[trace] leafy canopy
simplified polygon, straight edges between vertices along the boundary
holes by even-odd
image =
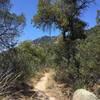
[[[78,38],[85,38],[84,34],[83,36],[84,29],[86,25],[86,23],[82,21],[79,17],[80,17],[82,11],[87,7],[88,7],[88,3],[89,4],[94,0],[39,0],[38,9],[37,13],[33,18],[34,26],[38,28],[42,28],[44,30],[49,29],[53,27],[55,27],[61,30],[64,37],[65,39],[66,35],[66,31],[67,32],[69,39],[70,37],[73,41],[74,40]]]

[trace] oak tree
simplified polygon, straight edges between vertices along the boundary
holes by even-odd
[[[49,29],[53,27],[55,27],[61,30],[63,37],[64,41],[66,37],[72,39],[70,40],[83,39],[86,37],[84,33],[84,30],[87,24],[85,22],[80,19],[80,15],[81,15],[83,10],[86,9],[93,0],[39,0],[38,9],[37,14],[34,16],[33,17],[34,26],[38,28],[40,28],[45,29],[45,30],[49,28]]]
[[[10,48],[14,46],[15,46],[16,42],[15,41],[15,37],[18,36],[22,29],[25,24],[25,18],[23,14],[22,14],[18,16],[14,13],[11,13],[10,11],[11,5],[10,0],[0,0],[0,51],[4,50],[5,49]]]

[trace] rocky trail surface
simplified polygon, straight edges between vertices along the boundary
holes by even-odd
[[[65,93],[62,93],[61,88],[62,90],[62,85],[58,85],[55,81],[54,78],[55,72],[53,71],[47,71],[49,72],[45,72],[41,78],[34,84],[34,77],[30,79],[30,81],[27,85],[26,83],[21,85],[20,87],[23,88],[20,90],[22,91],[17,94],[15,94],[11,96],[9,96],[3,99],[4,100],[69,100],[71,99],[67,99],[69,98],[63,94]]]
[[[51,72],[46,72],[44,75],[34,87],[35,89],[42,92],[43,94],[44,92],[45,98],[43,99],[44,98],[39,98],[39,100],[64,100],[68,100],[67,97],[64,96],[61,91],[59,87],[58,89],[56,82],[54,80],[54,72],[50,71]]]
[[[26,84],[25,82],[25,84],[23,83],[20,87],[22,88],[20,93],[10,96],[7,97],[1,100],[73,100],[71,99],[67,98],[70,97],[70,98],[73,97],[73,99],[74,100],[100,100],[98,99],[97,99],[96,95],[91,92],[88,91],[84,89],[80,89],[75,92],[74,95],[75,96],[71,96],[73,95],[69,93],[73,93],[72,92],[68,86],[67,87],[63,84],[57,84],[54,79],[55,72],[53,71],[47,71],[49,72],[45,72],[38,81],[36,81],[35,85],[34,82],[35,81],[34,77],[30,79],[30,82]],[[67,92],[62,92],[65,91]],[[61,90],[63,89],[63,91]]]

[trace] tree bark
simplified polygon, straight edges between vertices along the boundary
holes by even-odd
[[[63,41],[67,40],[66,39],[66,32],[64,30],[62,33],[63,37]]]

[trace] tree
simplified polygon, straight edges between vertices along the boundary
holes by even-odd
[[[100,25],[100,10],[97,10],[97,18],[96,16],[97,25]]]
[[[34,26],[38,28],[42,28],[44,29],[51,28],[55,26],[56,28],[60,29],[63,35],[63,37],[64,41],[66,37],[71,39],[72,40],[78,39],[82,39],[86,37],[84,34],[84,30],[86,26],[86,23],[84,22],[79,18],[83,10],[88,7],[88,5],[94,0],[39,0],[38,8],[38,12],[37,13],[33,18]]]
[[[60,30],[61,30],[62,36],[63,34],[64,45],[62,44],[64,46],[63,48],[65,53],[63,54],[65,55],[64,58],[66,59],[67,63],[67,69],[70,66],[72,69],[71,64],[73,63],[75,70],[76,68],[76,73],[77,73],[76,77],[79,78],[80,72],[80,63],[76,58],[76,54],[78,51],[77,46],[77,42],[76,40],[80,39],[84,39],[86,38],[85,29],[87,25],[85,22],[80,19],[80,16],[85,9],[89,6],[89,4],[93,2],[95,0],[39,0],[38,9],[37,14],[34,16],[33,17],[34,26],[38,28],[42,28],[44,30],[49,29],[53,27],[55,27]],[[62,53],[61,56],[63,55]]]
[[[25,24],[25,18],[23,14],[22,14],[19,16],[18,16],[15,14],[10,12],[11,5],[10,0],[0,0],[0,51],[1,51],[8,48],[14,47],[16,43],[15,41],[15,37],[18,36],[22,29]]]

